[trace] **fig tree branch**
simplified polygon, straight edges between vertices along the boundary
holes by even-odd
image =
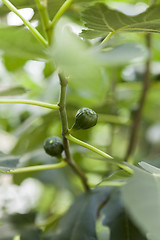
[[[136,146],[138,134],[140,129],[140,125],[142,116],[143,108],[145,104],[146,98],[150,84],[150,74],[151,56],[151,34],[146,34],[146,44],[148,48],[149,52],[148,58],[145,65],[145,70],[143,82],[142,90],[138,105],[138,109],[136,113],[135,118],[131,127],[131,131],[130,134],[128,147],[126,153],[124,160],[125,161],[127,162],[129,158],[134,151]]]

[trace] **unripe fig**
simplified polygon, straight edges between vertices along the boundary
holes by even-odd
[[[76,130],[83,129],[87,129],[92,127],[96,125],[98,117],[98,116],[92,109],[86,108],[82,108],[81,110],[80,108],[76,114],[75,118],[75,122],[72,128],[72,129]]]
[[[51,156],[58,157],[60,157],[62,152],[64,148],[63,147],[62,140],[58,137],[48,137],[44,142],[44,148],[45,152]]]

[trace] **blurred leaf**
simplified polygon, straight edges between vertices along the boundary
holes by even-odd
[[[29,152],[35,149],[40,147],[41,148],[43,147],[43,143],[48,134],[47,131],[51,124],[53,124],[53,127],[57,128],[57,122],[58,114],[55,110],[54,112],[52,112],[39,116],[39,118],[38,119],[36,115],[34,118],[29,119],[21,125],[20,125],[15,134],[19,137],[17,142],[12,151],[13,154],[23,154],[27,152]]]
[[[26,213],[28,214],[17,214],[5,217],[5,219],[2,219],[2,223],[0,226],[0,233],[1,239],[6,240],[12,240],[15,235],[20,235],[20,239],[23,240],[41,240],[41,232],[34,224],[35,218],[35,214],[31,213]]]
[[[158,174],[160,177],[160,169],[147,163],[142,161],[143,162],[139,162],[139,165],[145,170],[149,172],[154,174]]]
[[[49,61],[50,62],[46,62],[45,64],[45,68],[43,69],[43,73],[45,77],[46,78],[53,74],[53,73],[55,70],[55,68],[54,63]]]
[[[136,43],[130,43],[122,45],[116,47],[112,49],[97,53],[96,57],[98,62],[103,65],[110,66],[121,66],[125,64],[127,64],[132,61],[141,60],[145,60],[148,54],[147,51],[144,46],[141,45]]]
[[[105,202],[109,195],[111,190],[111,188],[99,188],[92,191],[83,194],[77,198],[66,214],[60,221],[56,234],[54,234],[52,240],[86,240],[90,239],[95,240],[97,239],[96,234],[95,226],[97,214],[97,212],[100,206],[103,202]]]
[[[23,66],[26,62],[26,60],[22,58],[22,59],[17,57],[9,56],[8,56],[4,54],[3,57],[3,62],[5,66],[8,71],[14,71],[18,69]]]
[[[128,180],[128,184],[125,185],[122,189],[122,195],[125,207],[130,215],[131,219],[133,220],[136,225],[138,225],[147,236],[149,240],[158,240],[160,235],[159,221],[160,217],[160,200],[159,202],[160,196],[160,179],[159,175],[153,174],[151,174],[134,166],[133,166],[128,165],[134,170],[134,175]]]
[[[109,9],[105,4],[101,3],[98,3],[94,5],[85,10],[82,14],[82,19],[85,23],[86,27],[87,27],[91,30],[83,30],[81,34],[82,37],[89,38],[102,37],[106,35],[106,33],[113,32],[151,32],[160,33],[160,18],[159,13],[160,9],[160,5],[157,5],[149,7],[146,11],[138,15],[134,16],[129,16],[122,13],[116,10]]]
[[[25,88],[20,86],[16,86],[18,87],[13,87],[3,90],[0,91],[0,96],[12,96],[21,95],[27,92],[29,90]]]
[[[40,59],[45,59],[46,57],[45,53],[45,49],[38,41],[30,32],[30,31],[21,27],[4,26],[0,26],[0,49],[4,51],[7,56],[11,56],[16,58],[20,58],[21,60]]]
[[[8,170],[14,168],[18,165],[20,157],[7,154],[0,152],[0,169],[3,170]]]
[[[113,191],[110,199],[103,211],[103,215],[105,213],[106,216],[103,222],[103,224],[109,227],[110,229],[110,240],[147,240],[147,239],[140,231],[137,227],[132,221],[129,217],[127,213],[124,208],[123,204],[121,200],[120,191]]]
[[[55,60],[56,64],[61,71],[67,76],[69,76],[69,85],[74,88],[79,90],[82,96],[89,99],[94,97],[95,102],[100,98],[102,98],[105,94],[105,90],[106,82],[103,82],[101,71],[97,63],[96,56],[94,57],[93,49],[89,49],[86,43],[77,36],[71,32],[68,25],[62,21],[59,24],[55,35],[54,46],[52,50],[53,59]]]
[[[130,174],[123,170],[118,170],[114,172],[109,175],[108,177],[103,179],[102,182],[103,183],[105,181],[120,180],[125,180],[131,176]]]

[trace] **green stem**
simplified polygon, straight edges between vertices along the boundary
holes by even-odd
[[[0,103],[4,104],[9,103],[7,104],[11,103],[20,104],[24,104],[33,105],[46,108],[57,110],[59,109],[59,106],[54,104],[46,103],[38,101],[27,100],[19,99],[0,99]]]
[[[19,12],[18,10],[10,1],[6,0],[2,0],[3,3],[12,11],[18,16],[29,29],[36,38],[46,47],[48,44],[48,43],[43,37],[36,29],[36,28],[33,27],[31,23],[24,18]]]
[[[49,17],[47,9],[47,0],[42,0],[44,1],[39,0],[35,0],[37,5],[37,7],[39,11],[43,25],[44,30],[46,35],[48,39],[48,43],[50,46],[52,34],[52,29],[50,28],[51,22],[49,18]]]
[[[59,105],[60,108],[59,109],[61,122],[62,130],[63,143],[66,160],[66,161],[73,170],[80,178],[83,184],[86,191],[89,191],[90,189],[87,182],[87,179],[84,173],[83,172],[77,165],[73,159],[70,152],[69,143],[67,138],[66,137],[66,136],[68,132],[68,121],[67,116],[65,102],[66,104],[66,93],[67,85],[68,83],[66,78],[61,74],[59,74],[60,83],[61,87],[61,91]]]
[[[109,159],[113,159],[114,158],[104,152],[91,145],[80,140],[74,137],[70,134],[69,134],[65,136],[67,137],[66,138],[71,141],[88,149],[92,151],[97,153],[98,154],[104,157],[105,158]]]
[[[125,171],[129,173],[129,174],[133,174],[132,168],[131,170],[128,166],[127,166],[121,162],[113,159],[114,158],[104,152],[87,143],[84,142],[74,137],[70,134],[66,134],[66,138],[71,141],[90,150],[96,153],[109,160],[111,163],[116,165],[121,168]]]
[[[126,182],[121,182],[109,181],[106,181],[102,182],[95,186],[111,186],[118,187],[122,186],[126,184]]]
[[[51,23],[51,27],[54,27],[57,22],[64,13],[69,7],[71,4],[73,0],[66,0],[59,10],[54,17]]]
[[[110,32],[106,37],[101,43],[102,44],[108,41],[112,36],[115,32]]]
[[[13,169],[5,171],[6,170],[0,170],[1,173],[11,174],[15,174],[27,172],[39,171],[44,170],[48,170],[61,168],[67,165],[67,163],[63,161],[59,162],[61,163],[54,164],[40,165],[28,167]]]

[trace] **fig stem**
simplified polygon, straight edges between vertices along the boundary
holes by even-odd
[[[11,174],[15,174],[27,172],[39,171],[44,170],[48,170],[61,168],[66,166],[68,164],[64,161],[59,162],[61,163],[52,164],[40,165],[28,167],[19,168],[7,170],[1,170],[0,168],[0,172],[2,173]]]
[[[24,104],[33,105],[46,108],[57,110],[59,109],[59,106],[55,104],[52,104],[39,101],[35,101],[22,99],[0,99],[0,103],[4,104],[8,103],[9,104],[13,103],[11,104]]]
[[[66,138],[69,140],[75,143],[92,151],[98,154],[107,159],[113,164],[121,168],[125,171],[130,174],[133,174],[133,170],[125,164],[123,162],[115,160],[109,155],[93,146],[78,139],[74,137],[70,134],[68,134],[67,133]]]

